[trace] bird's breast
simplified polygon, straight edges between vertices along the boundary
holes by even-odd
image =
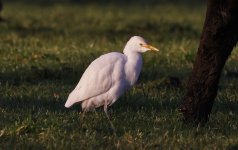
[[[139,76],[142,68],[142,59],[140,55],[137,57],[132,58],[129,60],[128,61],[125,66],[126,67],[125,70],[126,78],[130,85],[131,86],[135,84],[138,79]]]

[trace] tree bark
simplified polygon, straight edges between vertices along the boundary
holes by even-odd
[[[200,43],[197,54],[194,64],[192,73],[188,81],[187,88],[187,92],[185,98],[180,106],[180,110],[183,114],[185,121],[190,122],[197,123],[204,122],[208,121],[209,115],[211,111],[217,92],[219,80],[221,73],[227,59],[236,43],[238,39],[238,0],[208,0],[207,4],[207,8],[206,17],[201,38]]]

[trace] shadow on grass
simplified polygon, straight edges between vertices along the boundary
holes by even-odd
[[[54,112],[65,113],[73,110],[76,111],[80,110],[82,109],[78,105],[70,109],[64,108],[65,100],[42,99],[36,100],[35,100],[31,98],[18,99],[14,99],[2,98],[0,104],[1,104],[1,108],[14,111],[17,110],[22,110],[26,111],[37,112],[41,110],[46,111]]]
[[[47,98],[35,100],[33,98],[27,97],[26,98],[17,99],[17,98],[11,99],[13,98],[1,98],[1,107],[5,109],[12,110],[20,109],[27,110],[37,111],[40,110],[45,110],[53,112],[66,112],[74,110],[81,111],[81,107],[80,104],[75,104],[72,108],[68,109],[64,107],[65,101],[66,100],[60,99],[56,100],[50,99],[45,99]],[[120,98],[116,103],[112,105],[110,109],[128,109],[134,111],[143,110],[141,109],[148,111],[157,110],[159,111],[163,109],[170,109],[168,110],[174,109],[178,106],[176,101],[170,101],[162,100],[164,101],[151,100],[144,97],[140,95],[132,95],[130,99],[128,99],[124,97]]]
[[[170,99],[169,97],[162,99],[157,98],[153,99],[150,98],[141,94],[136,94],[130,95],[126,94],[122,97],[114,104],[109,108],[109,112],[112,116],[117,117],[122,117],[122,116],[117,114],[131,114],[128,116],[124,116],[130,118],[134,118],[140,114],[146,114],[141,118],[143,121],[143,117],[148,116],[152,117],[156,115],[165,114],[169,116],[177,114],[177,110],[179,102],[178,99]],[[65,100],[61,99],[56,100],[52,99],[43,98],[43,99],[36,100],[30,97],[22,98],[24,99],[20,99],[2,98],[0,102],[1,108],[7,112],[11,112],[18,113],[20,118],[24,118],[30,115],[34,115],[38,116],[38,114],[43,115],[53,114],[60,115],[68,115],[74,118],[75,115],[71,114],[76,112],[82,112],[80,104],[74,105],[72,108],[68,109],[64,107]],[[231,115],[238,116],[238,102],[223,102],[217,101],[213,110],[212,114],[216,114],[221,113],[227,116]],[[104,116],[103,108],[99,108],[99,116],[96,114],[88,114],[89,118],[93,118],[97,115],[96,117]],[[100,127],[95,127],[97,130],[97,132],[103,132],[108,133],[108,129],[105,129],[103,125],[98,126]],[[15,116],[8,119],[3,119],[3,123],[10,123],[19,117]]]
[[[144,91],[144,95],[142,94],[135,94],[131,95],[127,93],[122,96],[112,107],[113,109],[117,109],[121,110],[126,109],[133,111],[143,110],[147,112],[155,111],[158,112],[162,110],[168,111],[172,111],[176,110],[180,102],[183,97],[180,93],[185,93],[184,84],[186,80],[175,77],[160,77],[161,80],[153,80],[157,78],[153,78],[152,82],[157,82],[152,85],[149,85],[151,81],[149,77],[142,80],[146,85],[148,84],[149,89],[144,89],[137,84],[137,90],[141,90]],[[15,73],[11,72],[7,73],[0,73],[0,79],[2,86],[5,84],[19,85],[24,82],[28,82],[31,84],[38,84],[43,81],[48,80],[63,82],[65,84],[75,84],[75,80],[77,83],[80,77],[84,71],[79,69],[76,72],[76,68],[83,68],[78,66],[73,68],[68,65],[66,65],[56,71],[51,68],[45,68],[41,69],[37,68],[32,68],[31,70],[23,71],[19,73]],[[74,106],[70,109],[66,109],[64,106],[65,100],[61,99],[55,100],[51,98],[37,99],[32,98],[34,97],[16,98],[7,98],[0,97],[1,101],[0,100],[1,107],[11,110],[17,109],[29,109],[34,111],[43,110],[48,110],[54,112],[66,112],[74,110],[80,111],[81,109],[79,104]],[[238,116],[238,103],[235,101],[223,101],[215,101],[214,113],[218,112],[222,112],[226,114],[231,112]],[[156,97],[152,99],[148,94],[150,90],[155,90],[154,94],[155,93],[159,93],[159,90],[165,90],[168,95],[162,99],[156,98]],[[171,100],[170,95],[174,93],[182,97],[176,97]],[[229,90],[236,88],[234,84],[234,87],[228,86],[223,87]],[[232,76],[228,78],[237,78],[237,76]],[[149,74],[153,73],[147,72]]]
[[[14,72],[10,71],[6,72],[0,72],[0,81],[2,85],[9,84],[18,86],[19,85],[26,82],[32,84],[37,84],[43,81],[52,80],[50,81],[62,82],[66,84],[74,84],[78,82],[84,71],[84,67],[80,66],[75,66],[75,64],[72,68],[71,64],[66,64],[56,68],[50,67],[37,67],[33,66],[29,69],[24,69],[24,68],[17,70]],[[168,77],[164,76],[166,77],[160,76],[158,77],[158,74],[162,74],[163,73],[157,71],[155,72],[147,70],[146,75],[145,73],[141,75],[140,80],[144,82],[155,80],[159,78],[163,79]],[[173,81],[176,82],[180,82],[179,79],[175,79],[179,81]],[[172,81],[167,81],[170,82],[174,82]],[[174,84],[178,84],[180,83],[176,83]],[[172,79],[167,79],[170,80]]]
[[[73,68],[69,66],[61,66],[62,67],[54,69],[56,68],[41,67],[43,68],[35,67],[31,67],[31,69],[22,69],[15,72],[8,72],[0,73],[0,81],[2,85],[7,84],[16,85],[16,86],[26,82],[32,84],[39,84],[40,82],[49,80],[56,81],[64,82],[66,84],[71,84],[77,81],[77,83],[80,77],[83,73],[83,69],[75,69],[78,68],[83,68],[81,67],[77,67],[77,66]]]

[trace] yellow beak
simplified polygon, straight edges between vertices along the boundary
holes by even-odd
[[[159,51],[159,49],[158,49],[153,46],[146,44],[147,45],[143,45],[141,46],[149,49],[153,51]]]

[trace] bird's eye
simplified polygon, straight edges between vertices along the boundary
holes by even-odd
[[[143,46],[143,44],[141,43],[138,45]]]

